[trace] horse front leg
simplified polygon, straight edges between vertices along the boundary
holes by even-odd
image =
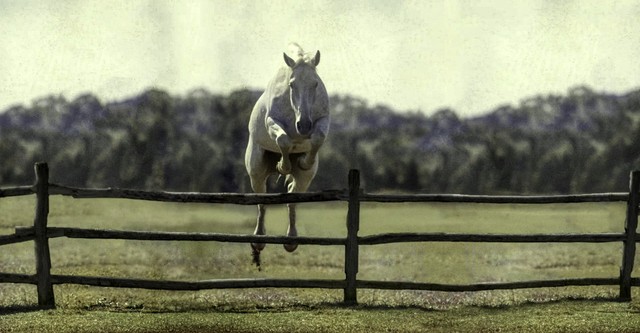
[[[303,155],[298,161],[299,167],[303,170],[309,170],[316,164],[317,154],[321,146],[323,145],[329,129],[329,117],[318,119],[314,125],[314,129],[310,137],[311,147],[310,151]]]
[[[286,134],[276,139],[276,143],[277,143],[281,153],[281,158],[276,167],[280,174],[285,175],[291,174],[292,170],[292,167],[290,159],[290,152],[292,145],[290,138]]]
[[[298,159],[298,166],[303,170],[309,170],[313,167],[316,162],[317,157],[317,153],[319,149],[319,147],[314,149],[313,148]]]
[[[288,193],[295,193],[306,192],[317,171],[317,161],[309,170],[305,170],[295,167],[294,168],[293,174],[287,177],[288,187]],[[296,225],[296,204],[288,204],[289,224],[287,232],[287,236],[292,237],[298,236]],[[289,252],[293,252],[298,248],[298,244],[294,243],[287,244],[284,244],[284,248]]]
[[[287,204],[288,211],[289,215],[289,224],[287,232],[287,236],[290,237],[294,237],[298,235],[297,233],[296,224],[296,205],[294,204]],[[297,249],[298,245],[299,244],[292,243],[290,244],[284,244],[284,246],[285,250],[289,252],[293,252]]]
[[[279,173],[285,175],[292,173],[292,167],[290,159],[290,151],[293,145],[291,140],[281,123],[270,117],[266,120],[269,136],[275,141],[281,153],[281,158],[276,167]]]

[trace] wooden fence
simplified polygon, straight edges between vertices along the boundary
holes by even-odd
[[[93,286],[173,290],[196,290],[222,288],[323,288],[344,290],[344,304],[357,305],[357,289],[420,290],[459,292],[488,290],[595,285],[620,285],[619,300],[631,301],[631,286],[640,286],[640,278],[632,278],[636,244],[640,240],[636,235],[640,194],[640,171],[631,172],[630,193],[614,193],[546,196],[497,196],[425,194],[421,195],[383,195],[367,194],[361,191],[359,173],[356,169],[349,172],[348,189],[313,193],[281,194],[231,194],[154,192],[111,188],[105,189],[84,189],[67,187],[49,183],[47,163],[37,163],[35,167],[36,185],[0,189],[0,197],[17,196],[36,194],[37,202],[33,227],[17,227],[14,234],[0,236],[0,245],[29,241],[35,241],[36,274],[32,275],[11,273],[0,273],[0,282],[33,284],[37,285],[39,307],[55,308],[54,284],[76,284]],[[345,276],[344,280],[300,279],[228,279],[187,282],[121,278],[62,275],[52,275],[48,239],[56,237],[142,240],[203,241],[282,244],[289,243],[345,246],[344,268]],[[575,242],[592,243],[623,242],[622,263],[619,276],[610,278],[584,278],[461,285],[390,281],[370,281],[357,279],[360,246],[395,243],[400,242],[450,242],[571,243]],[[174,202],[220,203],[245,205],[332,201],[348,201],[347,226],[346,238],[298,237],[239,235],[212,233],[156,232],[88,229],[67,227],[47,227],[47,220],[50,195],[63,195],[78,198],[118,198]],[[430,202],[543,204],[557,203],[612,202],[627,201],[625,233],[555,234],[459,234],[437,233],[398,233],[358,236],[360,202]]]

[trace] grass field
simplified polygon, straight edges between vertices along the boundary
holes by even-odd
[[[173,292],[61,285],[55,287],[57,311],[30,311],[37,302],[35,286],[0,284],[0,332],[190,332],[280,332],[351,331],[355,332],[392,331],[476,331],[623,332],[640,332],[640,289],[634,287],[632,303],[613,303],[618,287],[582,287],[465,293],[359,290],[360,307],[341,307],[342,291],[314,289],[258,289]],[[220,278],[343,278],[343,247],[302,246],[293,254],[286,253],[281,245],[268,245],[262,256],[262,272],[252,265],[249,245],[207,242],[158,242],[111,240],[81,240],[59,238],[51,240],[52,273],[181,280],[196,280]],[[412,243],[361,247],[359,279],[459,283],[532,280],[571,277],[618,277],[621,258],[621,244],[492,244],[467,243]],[[617,232],[623,231],[625,203],[546,205],[403,204],[364,204],[361,209],[361,235],[390,232],[540,233]],[[252,233],[256,207],[225,205],[173,204],[123,200],[78,200],[52,196],[49,225],[112,229]],[[299,204],[298,227],[300,235],[339,237],[345,236],[346,204],[342,203]],[[32,225],[35,198],[30,197],[0,199],[0,234],[12,233],[15,226]],[[35,270],[33,242],[3,246],[0,250],[0,271],[33,274]],[[275,205],[266,212],[268,234],[284,234],[286,227],[286,209]]]

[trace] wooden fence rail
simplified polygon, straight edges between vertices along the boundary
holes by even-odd
[[[173,290],[192,290],[234,288],[311,288],[344,289],[344,304],[357,304],[357,289],[422,290],[455,292],[508,289],[577,286],[619,285],[619,300],[631,301],[631,286],[640,286],[640,278],[632,278],[637,241],[637,228],[640,198],[640,171],[631,172],[629,193],[611,193],[541,196],[496,196],[447,194],[391,195],[368,194],[361,191],[359,171],[350,170],[347,190],[336,190],[311,193],[277,194],[200,193],[145,191],[113,188],[99,189],[73,188],[49,183],[47,163],[35,163],[36,185],[0,189],[0,198],[36,194],[36,209],[33,227],[17,227],[14,234],[0,236],[0,245],[31,241],[35,242],[36,274],[32,275],[0,272],[0,282],[33,284],[37,286],[39,307],[55,308],[54,284],[76,284],[92,286]],[[195,281],[173,281],[61,275],[52,274],[48,239],[57,237],[142,240],[155,241],[208,241],[246,243],[301,244],[345,247],[344,280],[301,279],[234,279]],[[584,278],[457,285],[394,281],[370,281],[357,279],[360,246],[401,242],[467,242],[514,243],[590,243],[623,242],[622,262],[619,277],[607,278]],[[347,201],[346,238],[267,236],[209,233],[108,230],[47,226],[50,195],[62,195],[77,198],[117,198],[171,202],[220,203],[244,205],[334,201]],[[361,202],[444,202],[494,204],[533,204],[607,202],[627,202],[627,212],[624,233],[556,234],[461,234],[439,233],[392,233],[358,237]]]
[[[424,194],[402,195],[364,194],[360,197],[360,202],[402,203],[407,202],[430,202],[453,203],[474,203],[497,204],[550,204],[573,203],[615,202],[626,201],[628,197],[628,193],[596,193],[593,194],[559,195],[537,196],[499,196],[477,195],[447,194]]]

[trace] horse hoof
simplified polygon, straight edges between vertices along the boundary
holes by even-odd
[[[257,252],[261,252],[266,246],[266,244],[260,243],[251,243],[251,246],[253,250]]]
[[[252,263],[255,264],[258,269],[258,271],[262,271],[261,266],[261,264],[260,251],[253,247],[253,243],[252,246]]]
[[[299,244],[285,244],[283,245],[286,251],[290,253],[295,251],[297,249],[298,245]]]

